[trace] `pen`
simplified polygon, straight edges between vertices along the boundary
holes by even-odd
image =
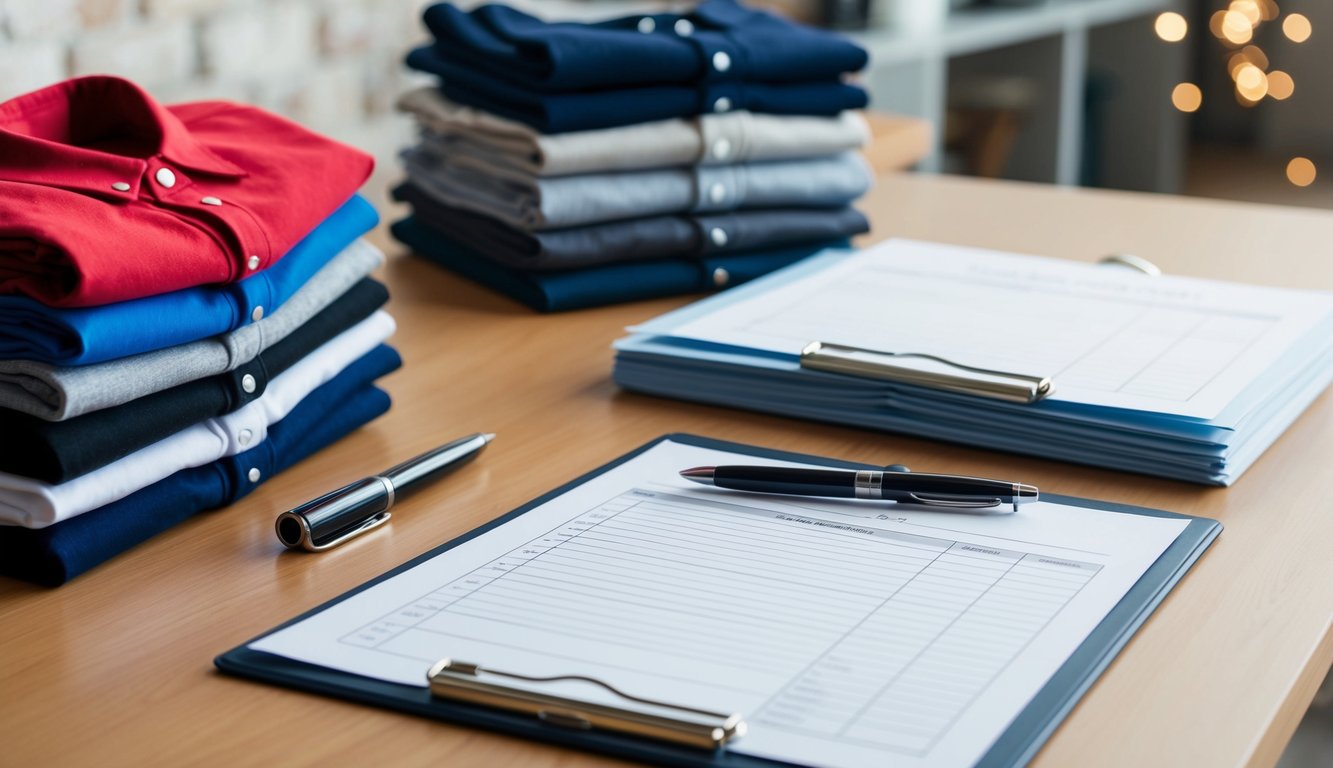
[[[956,509],[978,509],[1010,504],[1016,512],[1020,504],[1036,501],[1039,495],[1038,488],[1027,484],[973,477],[896,471],[807,469],[760,466],[719,466],[691,468],[680,472],[682,477],[697,483],[734,490],[779,494],[884,500]]]
[[[494,434],[477,433],[453,441],[397,465],[377,475],[365,478],[333,491],[279,515],[275,523],[277,537],[287,548],[323,551],[380,526],[390,518],[389,509],[406,493],[470,460],[494,438]]]

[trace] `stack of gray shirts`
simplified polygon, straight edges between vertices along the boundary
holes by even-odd
[[[438,88],[425,87],[402,96],[398,107],[417,119],[420,141],[402,154],[408,177],[394,195],[412,206],[414,215],[394,226],[394,233],[421,255],[543,310],[567,309],[727,286],[758,276],[868,231],[868,222],[851,205],[871,187],[872,175],[858,151],[870,138],[864,119],[852,111],[833,116],[777,115],[735,111],[594,130],[546,135],[523,123],[449,101]]]

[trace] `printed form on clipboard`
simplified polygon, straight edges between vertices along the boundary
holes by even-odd
[[[893,240],[829,263],[813,260],[765,281],[762,290],[741,288],[733,296],[682,310],[628,330],[766,353],[796,356],[813,341],[893,354],[927,354],[970,367],[1050,379],[1052,400],[1207,420],[1217,417],[1295,346],[1333,328],[1333,296],[1323,292],[1289,290],[1174,276],[1150,277],[1125,270],[1061,260],[907,240]],[[894,364],[942,373],[951,368],[925,359],[900,358]]]
[[[960,515],[884,504],[733,493],[689,483],[677,474],[684,467],[749,462],[812,466],[849,465],[687,436],[667,436],[513,513],[497,525],[444,546],[397,572],[237,650],[298,661],[349,676],[425,688],[428,667],[446,657],[525,676],[577,675],[598,679],[643,699],[744,716],[749,731],[724,747],[727,755],[827,766],[958,766],[1019,763],[1030,757],[1137,627],[1221,528],[1211,521],[1071,499],[1043,500],[1012,516]],[[636,708],[586,683],[519,683],[512,686],[601,705]],[[708,764],[718,752],[624,752],[629,756],[677,764]]]

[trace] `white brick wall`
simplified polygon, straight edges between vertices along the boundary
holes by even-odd
[[[145,87],[164,103],[210,99],[225,99],[254,103],[376,154],[382,173],[394,171],[394,154],[411,139],[410,120],[392,113],[392,99],[417,81],[401,63],[408,49],[427,38],[418,16],[429,0],[0,0],[0,102],[75,75],[101,73],[125,76]]]

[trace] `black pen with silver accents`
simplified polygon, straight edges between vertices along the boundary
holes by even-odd
[[[882,500],[964,510],[1012,505],[1014,512],[1022,504],[1036,501],[1039,496],[1038,488],[1028,484],[965,476],[919,473],[903,471],[810,469],[766,466],[733,466],[691,468],[680,472],[682,477],[697,483],[733,490],[775,494]]]
[[[402,496],[428,481],[455,469],[473,458],[494,438],[494,434],[478,433],[455,440],[395,466],[377,475],[365,478],[333,491],[279,515],[275,523],[276,536],[288,548],[322,552],[380,526],[391,518],[389,511]]]

